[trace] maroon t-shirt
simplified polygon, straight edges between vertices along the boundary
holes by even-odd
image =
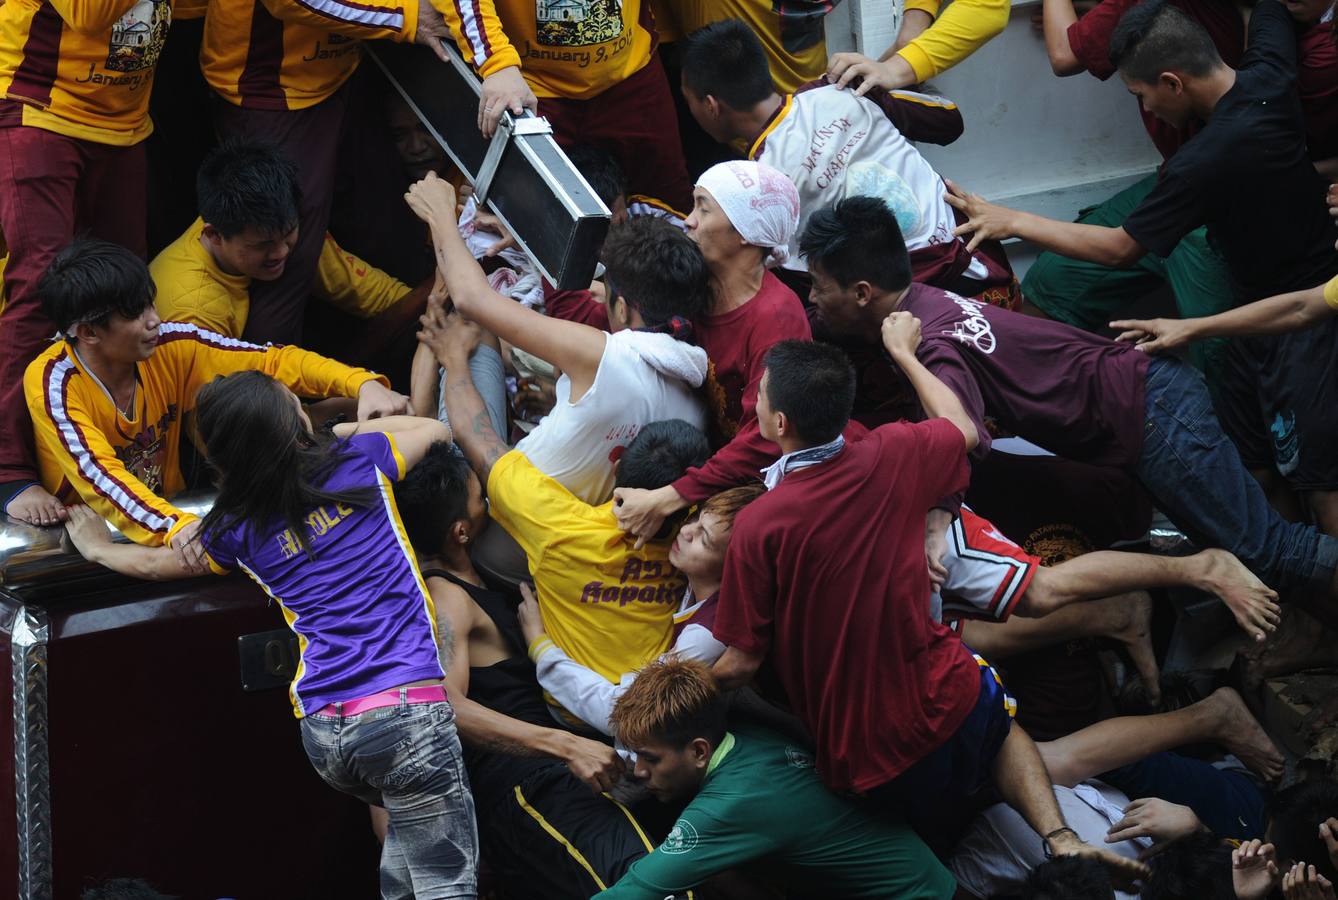
[[[1139,0],[1105,0],[1068,28],[1068,38],[1072,52],[1090,73],[1103,81],[1115,74],[1116,70],[1109,60],[1109,48],[1111,36],[1122,15],[1137,4]],[[1205,27],[1226,64],[1235,68],[1245,48],[1245,24],[1235,4],[1224,0],[1171,0],[1171,5],[1178,7]],[[1196,123],[1182,130],[1159,120],[1142,109],[1140,104],[1140,112],[1149,135],[1164,158],[1168,159],[1202,127]]]
[[[730,441],[718,450],[703,467],[691,469],[672,486],[688,503],[697,503],[716,492],[759,479],[759,470],[775,461],[780,455],[779,447],[761,437],[757,426],[755,409],[765,354],[775,344],[786,339],[811,340],[811,330],[801,302],[791,289],[769,271],[765,273],[758,293],[742,306],[720,315],[703,315],[693,322],[695,342],[706,351],[714,367],[715,379],[723,391],[724,419],[738,429]]]
[[[1121,344],[1060,322],[1022,315],[920,284],[912,284],[898,307],[920,318],[922,339],[916,357],[955,392],[980,429],[981,440],[974,455],[984,456],[990,443],[984,419],[991,418],[1006,431],[1028,440],[1060,456],[1097,465],[1128,467],[1139,462],[1143,442],[1147,356],[1129,344]]]
[[[1331,23],[1317,23],[1302,34],[1298,43],[1297,88],[1304,115],[1308,150],[1312,159],[1318,160],[1338,156],[1338,48],[1335,44]]]
[[[931,619],[928,610],[930,587],[924,559],[925,515],[935,498],[965,488],[969,476],[961,431],[945,419],[918,423],[893,423],[851,442],[831,461],[790,472],[775,488],[745,508],[734,523],[713,632],[719,641],[753,654],[768,654],[793,708],[817,741],[817,770],[831,789],[866,791],[889,781],[954,735],[978,699],[980,675],[972,655],[949,629]]]

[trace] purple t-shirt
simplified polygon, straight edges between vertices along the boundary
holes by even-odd
[[[982,438],[973,456],[979,458],[989,450],[990,442],[984,419],[991,418],[1004,430],[1030,441],[1061,457],[1094,464],[1128,468],[1139,461],[1143,440],[1147,355],[1133,348],[1059,322],[1023,315],[920,284],[912,284],[899,307],[921,319],[922,341],[916,357],[955,392],[978,427]]]
[[[211,567],[218,573],[240,568],[280,604],[286,621],[299,638],[300,661],[289,693],[299,719],[333,702],[352,700],[415,681],[444,678],[437,651],[433,605],[401,523],[392,492],[392,481],[403,478],[406,468],[389,434],[371,433],[353,435],[324,487],[336,491],[367,487],[377,488],[381,497],[369,507],[354,507],[333,503],[316,508],[306,518],[313,555],[309,558],[285,524],[258,528],[249,521],[203,536]]]

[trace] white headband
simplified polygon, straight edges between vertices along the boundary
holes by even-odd
[[[730,161],[715,165],[702,174],[696,185],[709,193],[745,241],[770,251],[768,265],[779,265],[789,258],[789,245],[798,227],[800,204],[798,192],[792,181],[783,173],[767,165],[753,161]]]

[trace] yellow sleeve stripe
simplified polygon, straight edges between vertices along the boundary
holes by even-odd
[[[946,98],[910,91],[889,91],[889,95],[897,99],[936,109],[954,110],[958,107],[954,102]]]
[[[1338,277],[1335,277],[1325,284],[1323,293],[1326,304],[1331,308],[1338,310]]]
[[[761,134],[757,137],[749,148],[747,155],[750,160],[755,160],[766,139],[778,126],[791,111],[793,106],[794,95],[787,95],[782,106]]]
[[[397,468],[396,480],[402,480],[407,474],[409,468],[400,452],[392,435],[386,432],[385,436],[387,440]]]
[[[214,574],[224,576],[230,574],[230,570],[223,567],[209,554],[205,552],[204,557],[210,569]]]
[[[542,829],[562,845],[568,853],[590,876],[600,891],[606,890],[607,886],[595,871],[592,866],[579,850],[559,832],[536,810],[529,804],[522,792],[521,788],[518,784],[514,789],[514,794],[518,803],[539,825]]]
[[[528,654],[531,660],[537,664],[540,658],[547,650],[557,646],[546,634],[542,634],[537,637],[531,643],[528,649]]]

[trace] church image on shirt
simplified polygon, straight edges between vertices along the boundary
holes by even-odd
[[[618,38],[624,31],[621,0],[536,0],[536,18],[539,43],[551,46],[583,46],[601,43]]]

